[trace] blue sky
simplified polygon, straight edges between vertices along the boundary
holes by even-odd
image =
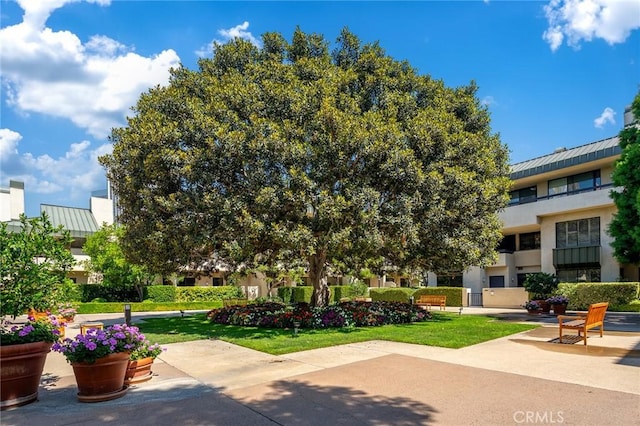
[[[332,43],[345,25],[364,42],[378,41],[389,55],[409,62],[422,74],[428,74],[453,87],[476,81],[481,99],[490,107],[492,129],[510,147],[512,164],[550,153],[558,147],[574,147],[617,135],[622,127],[624,110],[640,89],[640,0],[464,1],[352,2],[190,1],[28,0],[0,1],[0,57],[1,71],[0,138],[0,186],[8,186],[10,179],[24,181],[26,214],[38,215],[41,203],[87,208],[91,191],[106,188],[105,174],[96,157],[112,151],[107,137],[112,127],[122,126],[140,94],[150,87],[168,82],[168,68],[181,65],[194,70],[199,56],[211,56],[211,43],[239,36],[260,44],[260,34],[274,30],[290,40],[296,25],[306,32],[322,33]]]

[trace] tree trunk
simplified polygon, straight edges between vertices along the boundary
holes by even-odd
[[[309,267],[309,279],[314,289],[311,300],[311,305],[317,307],[326,306],[329,302],[329,290],[326,273],[326,254],[323,250],[315,254],[308,257]]]

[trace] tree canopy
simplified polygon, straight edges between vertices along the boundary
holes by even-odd
[[[463,269],[492,262],[501,236],[497,212],[506,205],[509,184],[508,151],[491,129],[489,112],[477,97],[476,83],[450,89],[441,81],[418,73],[408,62],[391,59],[377,43],[364,44],[345,28],[337,39],[333,51],[323,36],[295,30],[290,44],[278,33],[264,33],[261,48],[241,39],[215,46],[212,59],[200,59],[198,70],[174,69],[167,87],[156,87],[141,95],[127,126],[112,130],[113,153],[101,158],[122,208],[121,221],[127,226],[123,245],[128,258],[167,273],[216,252],[232,262],[280,265],[293,268],[303,262],[314,286],[314,304],[322,305],[327,301],[326,266],[334,261],[353,270],[387,263],[437,272]]]
[[[625,127],[619,134],[619,143],[622,149],[621,158],[616,162],[612,180],[617,189],[609,193],[617,208],[617,212],[614,216],[609,226],[609,234],[613,237],[612,246],[614,250],[614,255],[619,262],[625,264],[640,264],[640,127],[638,120],[640,116],[640,93],[638,93],[630,107],[634,117],[634,122],[630,125]]]

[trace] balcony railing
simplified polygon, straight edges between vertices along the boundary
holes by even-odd
[[[584,247],[577,247],[558,249],[553,249],[553,263],[555,268],[586,267],[593,267],[600,266],[600,246],[588,246]]]
[[[562,193],[544,196],[537,197],[533,198],[525,198],[524,200],[512,201],[509,202],[509,206],[525,204],[556,198],[578,194],[583,193],[591,192],[613,187],[613,184],[605,184],[594,187],[582,189],[577,190],[569,191]]]

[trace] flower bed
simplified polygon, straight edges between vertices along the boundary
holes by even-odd
[[[214,323],[229,325],[252,326],[275,328],[290,328],[294,326],[294,322],[299,323],[301,328],[313,328],[378,326],[388,324],[395,324],[425,321],[431,318],[431,314],[416,306],[405,303],[395,302],[345,302],[318,308],[312,307],[306,303],[300,303],[292,305],[286,305],[278,303],[268,302],[261,304],[252,304],[245,306],[235,306],[224,308],[214,309],[208,312],[207,317]]]

